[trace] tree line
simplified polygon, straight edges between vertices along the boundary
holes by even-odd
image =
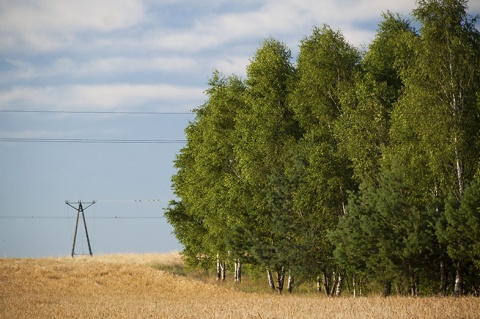
[[[347,279],[349,288],[356,296],[363,287],[402,294],[478,295],[480,286],[480,33],[476,28],[477,18],[467,14],[468,3],[464,0],[419,0],[409,20],[391,12],[383,13],[373,42],[362,51],[349,44],[339,30],[333,30],[328,26],[314,27],[311,35],[301,40],[296,61],[286,45],[274,38],[265,39],[247,66],[246,79],[214,71],[208,83],[206,103],[194,111],[197,118],[186,127],[187,143],[175,159],[176,174],[171,178],[177,200],[171,201],[165,213],[183,247],[183,257],[188,264],[217,268],[218,279],[225,278],[225,269],[230,266],[239,282],[244,264],[265,269],[270,286],[281,293],[286,279],[289,292],[295,281],[316,280],[319,288],[327,295],[340,295]]]

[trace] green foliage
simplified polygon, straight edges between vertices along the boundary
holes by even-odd
[[[445,212],[441,219],[437,224],[437,234],[439,238],[439,242],[446,245],[449,257],[456,261],[466,265],[470,263],[475,264],[480,270],[480,243],[478,239],[480,238],[480,181],[475,181],[467,186],[460,202],[452,195],[448,197],[445,207]]]
[[[226,77],[216,70],[208,83],[206,103],[196,110],[196,118],[186,129],[187,143],[175,160],[176,174],[171,178],[177,200],[171,202],[165,213],[184,249],[183,254],[187,264],[211,268],[217,259],[240,261],[261,272],[266,268],[281,275],[286,270],[302,280],[314,280],[319,276],[336,280],[334,274],[354,274],[368,282],[368,287],[394,286],[399,293],[427,293],[444,293],[453,283],[455,272],[473,287],[479,287],[475,275],[480,265],[480,181],[480,34],[476,28],[477,20],[466,13],[467,2],[462,0],[421,0],[412,15],[420,29],[416,31],[408,21],[390,12],[384,13],[375,38],[366,51],[361,53],[347,42],[341,33],[326,26],[312,28],[312,34],[301,41],[297,64],[293,64],[290,50],[278,40],[270,38],[263,41],[248,65],[246,80],[234,76]]]
[[[396,126],[391,134],[401,143],[407,138],[414,141],[413,149],[423,152],[424,161],[430,171],[436,187],[445,194],[454,193],[460,198],[467,181],[471,180],[477,169],[479,146],[479,112],[477,104],[477,94],[480,82],[478,63],[480,55],[480,34],[475,28],[475,19],[469,18],[465,11],[466,1],[442,0],[444,1],[420,1],[413,15],[421,25],[420,36],[409,43],[414,53],[408,64],[401,72],[406,87],[395,111],[398,122],[403,131],[402,136],[398,135]]]
[[[235,141],[234,121],[235,115],[244,105],[242,98],[245,87],[242,81],[234,76],[225,79],[219,72],[215,71],[209,83],[210,87],[206,92],[210,99],[205,105],[196,110],[197,116],[195,122],[190,123],[186,131],[188,141],[187,145],[178,156],[175,163],[179,171],[172,179],[176,195],[181,198],[181,202],[172,204],[166,211],[166,215],[170,223],[174,226],[177,237],[185,247],[184,256],[193,260],[204,260],[209,264],[217,253],[227,251],[223,238],[236,218],[231,214],[232,202],[229,195],[232,181],[236,175],[234,167],[233,148]]]
[[[356,180],[365,182],[374,185],[377,181],[384,150],[389,144],[390,139],[389,134],[391,123],[390,114],[402,91],[403,85],[398,66],[404,64],[403,56],[408,56],[406,47],[404,42],[414,34],[408,22],[390,13],[385,13],[379,26],[377,35],[365,55],[360,68],[353,77],[354,84],[348,93],[344,95],[343,104],[343,110],[340,119],[337,123],[335,132],[340,142],[340,146],[348,155],[352,162]]]
[[[289,177],[296,184],[293,199],[293,209],[295,213],[295,263],[302,266],[294,270],[303,275],[312,277],[335,267],[332,254],[332,246],[326,237],[327,232],[335,227],[345,205],[347,190],[353,187],[352,176],[349,159],[338,148],[338,142],[334,135],[334,126],[342,111],[342,100],[344,95],[353,85],[352,77],[360,60],[358,52],[346,42],[341,33],[324,25],[321,29],[314,27],[312,35],[302,41],[298,61],[298,70],[293,90],[290,96],[291,107],[303,133],[290,154]],[[303,265],[309,265],[308,269]]]
[[[331,233],[330,237],[336,246],[335,255],[338,260],[352,271],[363,275],[368,278],[386,283],[393,280],[398,282],[405,278],[410,278],[415,274],[431,267],[431,256],[430,245],[435,244],[434,230],[431,225],[433,217],[425,207],[419,206],[412,200],[411,192],[404,180],[405,176],[399,166],[386,170],[381,176],[378,187],[374,187],[364,184],[357,195],[351,195],[346,215],[341,218],[337,229]]]
[[[236,118],[236,128],[239,139],[235,147],[235,154],[238,170],[241,176],[242,187],[249,190],[249,196],[244,200],[245,207],[238,225],[236,234],[246,234],[249,238],[249,246],[244,254],[253,258],[260,264],[273,269],[278,270],[286,266],[285,245],[288,235],[289,216],[291,209],[289,202],[291,195],[290,185],[285,175],[286,161],[286,154],[291,142],[298,134],[298,127],[287,104],[288,88],[294,72],[294,68],[291,64],[291,54],[285,45],[274,39],[266,39],[256,53],[247,69],[246,91],[244,96],[246,107]]]

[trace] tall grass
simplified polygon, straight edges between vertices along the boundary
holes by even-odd
[[[183,275],[175,275],[158,269],[172,267],[178,269],[183,269],[181,260],[176,253],[163,255],[157,254],[133,254],[70,258],[16,259],[0,259],[0,318],[330,318],[478,318],[480,313],[480,299],[471,297],[461,298],[413,298],[403,297],[333,298],[329,299],[318,293],[285,295],[280,296],[273,293],[248,293],[235,290],[223,285],[193,279]]]

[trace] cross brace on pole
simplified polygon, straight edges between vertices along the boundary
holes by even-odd
[[[95,201],[88,202],[84,202],[84,203],[89,205],[83,208],[83,203],[80,199],[77,203],[79,208],[73,206],[71,202],[67,200],[67,201],[64,202],[69,206],[77,210],[77,214],[76,223],[73,242],[71,255],[73,259],[75,253],[75,249],[77,233],[79,220],[80,219],[80,215],[81,213],[84,225],[86,237],[88,245],[89,251],[90,256],[93,256],[89,238],[86,221],[84,211],[85,210],[94,204],[95,204]]]

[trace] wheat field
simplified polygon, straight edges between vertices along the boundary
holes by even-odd
[[[8,258],[0,259],[0,318],[267,318],[469,318],[480,318],[480,299],[472,297],[458,298],[418,298],[398,297],[326,298],[319,294],[278,295],[273,293],[252,293],[240,292],[217,284],[207,283],[181,276],[177,276],[155,269],[152,265],[181,265],[182,261],[177,253],[164,254],[130,254],[69,258],[14,259]]]

